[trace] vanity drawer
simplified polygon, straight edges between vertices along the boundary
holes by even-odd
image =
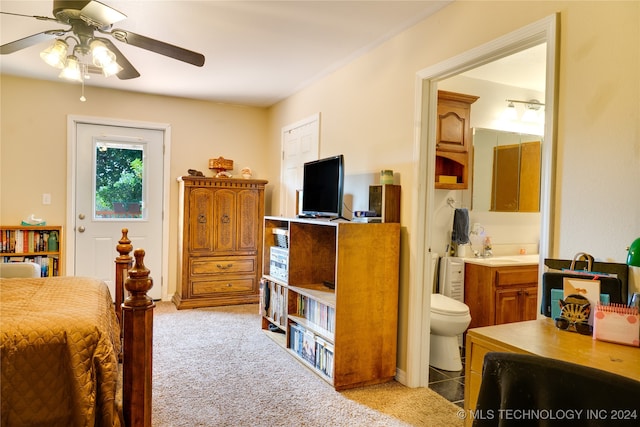
[[[521,267],[507,267],[509,268],[501,267],[496,269],[495,274],[495,282],[496,286],[507,286],[537,283],[538,281],[538,266],[523,266]]]
[[[247,257],[194,257],[190,259],[190,272],[192,276],[218,275],[223,274],[255,274],[257,271],[257,258],[249,256]]]

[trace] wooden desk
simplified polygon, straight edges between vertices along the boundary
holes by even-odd
[[[492,351],[511,352],[537,355],[566,361],[611,372],[640,381],[640,348],[594,340],[592,337],[557,329],[552,319],[545,318],[536,320],[476,328],[467,331],[466,340],[466,351],[464,405],[466,413],[471,409],[475,409],[481,382],[483,362],[485,354]],[[468,426],[472,421],[469,416],[466,420]]]

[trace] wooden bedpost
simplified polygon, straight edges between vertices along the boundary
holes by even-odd
[[[128,273],[128,277],[125,282],[125,287],[129,294],[122,306],[122,314],[124,335],[123,342],[123,411],[125,426],[130,427],[151,427],[152,395],[152,356],[153,310],[155,305],[152,299],[147,295],[147,291],[154,285],[149,271],[144,265],[144,250],[137,248],[134,252],[135,263]]]
[[[122,326],[122,304],[124,300],[124,284],[128,276],[128,271],[132,266],[133,259],[130,255],[130,252],[134,249],[128,237],[128,228],[122,228],[122,237],[119,241],[116,249],[119,255],[115,260],[116,267],[115,282],[115,310],[119,322]]]

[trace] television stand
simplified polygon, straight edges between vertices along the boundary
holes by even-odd
[[[299,362],[338,391],[391,381],[396,374],[400,223],[360,224],[353,222],[336,222],[266,216],[264,220],[264,235],[269,236],[276,230],[288,230],[288,255],[286,263],[286,276],[281,276],[282,264],[276,257],[272,260],[270,251],[273,240],[264,239],[261,308],[262,321],[261,328],[269,338],[285,349],[293,364]],[[303,350],[306,343],[316,350],[312,356]],[[273,332],[274,325],[285,334]],[[267,308],[266,297],[271,302]]]

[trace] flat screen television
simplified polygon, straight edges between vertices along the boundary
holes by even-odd
[[[335,156],[308,162],[303,165],[303,176],[302,215],[309,217],[342,217],[343,196],[344,182],[344,162],[343,155]]]

